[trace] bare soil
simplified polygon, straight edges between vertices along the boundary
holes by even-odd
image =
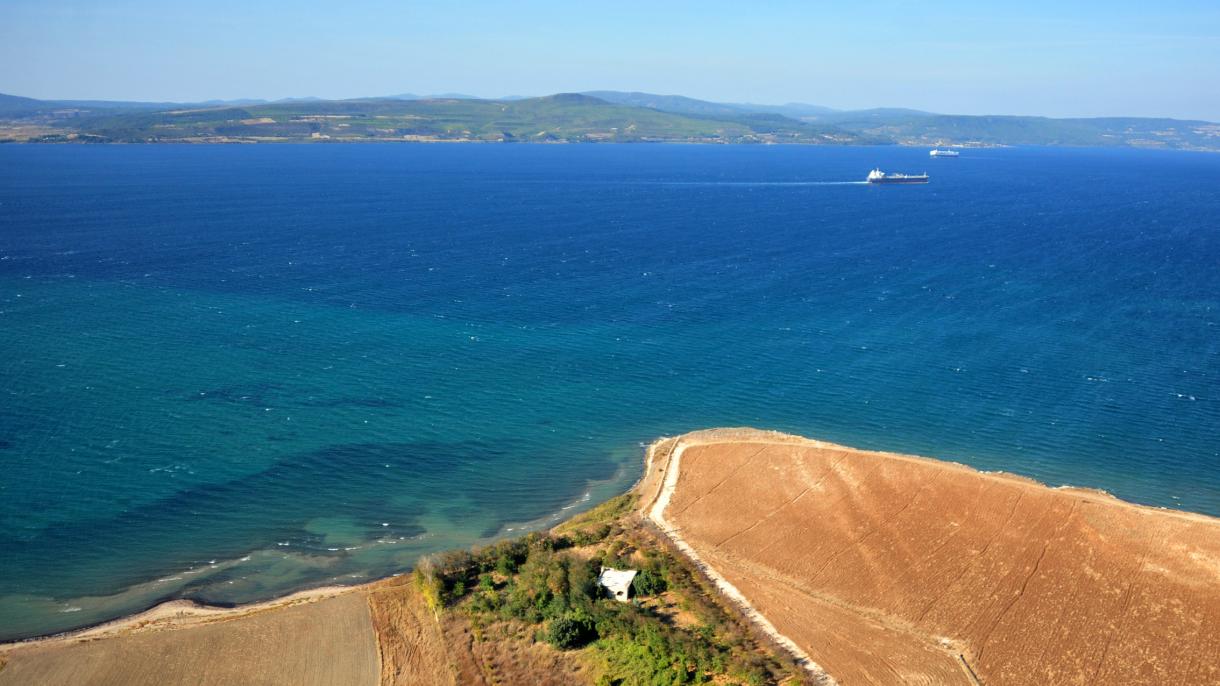
[[[369,591],[369,603],[381,658],[380,686],[407,686],[419,684],[438,686],[456,686],[455,675],[450,667],[442,630],[437,616],[428,609],[411,584],[409,575],[386,580],[374,585]]]
[[[13,648],[0,658],[8,662],[0,672],[0,686],[226,686],[234,684],[256,684],[260,686],[372,686],[378,683],[378,652],[366,597],[362,592],[350,592],[314,601],[228,614],[183,626],[165,622],[152,629],[136,626],[101,637],[48,642]]]
[[[642,488],[645,511],[661,497],[671,456],[679,454],[677,477],[663,512],[672,536],[685,541],[702,561],[732,584],[775,628],[803,649],[840,684],[1220,684],[1220,521],[1206,516],[1132,505],[1095,491],[1049,488],[1018,476],[981,473],[961,465],[908,456],[862,451],[786,435],[748,430],[721,430],[692,434],[656,444]]]
[[[427,608],[407,575],[374,584],[368,593],[382,658],[380,686],[490,686],[494,684],[533,684],[539,686],[562,686],[592,682],[592,672],[587,662],[587,651],[558,651],[544,643],[534,641],[529,628],[514,622],[497,622],[489,626],[474,626],[463,613],[450,611],[437,614]]]

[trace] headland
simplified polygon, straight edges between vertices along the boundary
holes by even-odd
[[[1220,668],[1207,657],[1220,651],[1220,519],[1123,502],[1096,490],[1046,487],[1028,479],[920,457],[860,450],[790,435],[750,429],[717,429],[657,440],[648,449],[643,477],[631,491],[543,533],[426,559],[414,573],[351,588],[320,589],[257,605],[222,610],[177,602],[84,632],[0,647],[0,685],[178,683],[353,684],[579,683],[639,679],[673,669],[727,683],[915,684],[1208,684],[1220,681]],[[599,598],[595,571],[602,566],[640,570],[632,604]]]
[[[641,491],[649,518],[839,683],[1040,684],[1060,683],[1205,684],[1220,680],[1220,667],[1205,656],[1220,654],[1220,520],[1208,516],[1129,504],[1096,490],[1048,487],[1015,475],[979,472],[963,465],[898,454],[864,451],[788,435],[744,429],[700,432],[655,443]]]

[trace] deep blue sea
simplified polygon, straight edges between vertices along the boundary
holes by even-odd
[[[929,159],[925,149],[820,147],[409,145],[263,145],[257,146],[0,146],[0,640],[71,629],[184,596],[215,603],[250,602],[312,585],[355,582],[408,569],[421,554],[539,527],[626,488],[641,472],[642,444],[662,435],[727,424],[775,428],[856,446],[929,455],[1060,484],[1100,487],[1132,501],[1220,515],[1220,155],[1126,150],[970,149],[957,159]],[[932,174],[927,186],[873,187],[857,183],[872,168]]]

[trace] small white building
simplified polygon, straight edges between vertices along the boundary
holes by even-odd
[[[629,602],[631,583],[639,570],[620,570],[602,566],[598,579],[600,585],[608,590],[613,598],[622,602]]]

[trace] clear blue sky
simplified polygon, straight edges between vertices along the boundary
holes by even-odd
[[[798,101],[844,108],[901,106],[956,113],[1044,114],[1054,116],[1131,115],[1220,119],[1220,1],[1093,1],[954,2],[878,0],[843,2],[628,0],[606,3],[523,0],[518,2],[298,1],[0,0],[0,92],[36,97],[192,101],[216,98],[310,96],[337,98],[403,93],[459,92],[485,96],[605,89],[674,93],[712,100],[775,103]]]

